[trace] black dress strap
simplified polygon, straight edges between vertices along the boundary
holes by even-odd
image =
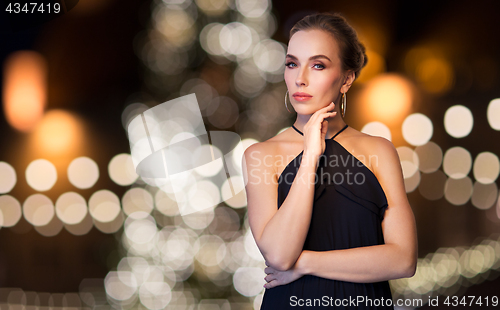
[[[349,126],[347,124],[340,130],[331,138],[329,139],[333,139],[332,140],[342,132]],[[296,130],[299,134],[303,135],[303,133],[299,130],[293,125],[292,124],[292,128]]]

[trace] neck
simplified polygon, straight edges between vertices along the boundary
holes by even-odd
[[[346,124],[340,115],[340,113],[339,113],[332,118],[334,119],[329,119],[328,122],[328,129],[325,138],[330,138],[343,128]],[[298,129],[303,132],[303,128],[305,124],[310,120],[311,115],[302,115],[298,114],[297,117],[296,121],[294,122],[294,126]]]

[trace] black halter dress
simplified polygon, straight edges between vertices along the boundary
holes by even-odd
[[[381,222],[388,204],[384,192],[375,175],[339,143],[333,139],[348,127],[347,125],[330,139],[326,139],[324,154],[320,156],[315,187],[314,201],[311,222],[303,250],[320,251],[336,250],[384,244]],[[369,283],[357,283],[327,279],[311,275],[306,275],[290,283],[265,290],[260,310],[303,309],[393,309],[391,291],[388,281]],[[287,196],[300,165],[303,151],[285,167],[278,180],[278,209]],[[292,126],[299,134],[304,134]],[[285,227],[282,229],[293,229],[293,227]]]

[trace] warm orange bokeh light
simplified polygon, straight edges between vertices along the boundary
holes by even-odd
[[[454,72],[452,66],[445,55],[437,45],[433,47],[417,47],[410,50],[405,57],[405,70],[409,75],[414,77],[425,90],[430,93],[443,93],[449,90],[453,86],[454,76]]]
[[[434,57],[423,60],[419,65],[418,64],[416,75],[417,78],[422,85],[428,92],[435,93],[443,93],[449,90],[453,83],[453,70],[451,66],[448,61],[442,58]]]
[[[34,134],[34,142],[36,145],[37,149],[42,150],[46,153],[61,155],[75,149],[81,140],[83,135],[82,131],[82,127],[78,119],[68,112],[61,110],[51,110],[46,113],[42,120],[36,128]]]
[[[402,76],[395,74],[383,74],[374,78],[367,83],[362,95],[362,101],[366,106],[367,115],[370,115],[370,120],[380,121],[388,125],[397,123],[401,123],[404,118],[410,112],[413,100],[413,92],[411,83]]]
[[[43,116],[43,111],[46,104],[47,74],[47,65],[43,56],[36,52],[32,51],[19,51],[11,54],[6,60],[4,67],[3,102],[4,110],[7,121],[13,127],[18,130],[26,132],[32,130]]]

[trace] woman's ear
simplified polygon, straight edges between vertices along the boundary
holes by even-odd
[[[355,77],[355,75],[354,71],[350,70],[351,71],[348,71],[344,77],[344,82],[341,88],[341,92],[344,93],[348,91],[354,81]]]

